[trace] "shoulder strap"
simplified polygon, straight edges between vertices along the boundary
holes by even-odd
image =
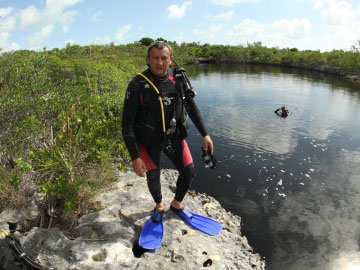
[[[141,73],[136,73],[141,76],[146,80],[148,81],[151,86],[152,86],[155,91],[159,96],[158,98],[160,103],[162,116],[162,120],[163,132],[166,133],[165,121],[164,112],[163,103],[161,95],[158,89],[145,75]]]

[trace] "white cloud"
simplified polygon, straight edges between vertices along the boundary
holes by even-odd
[[[102,16],[102,12],[100,11],[96,13],[91,15],[90,18],[91,21],[98,22],[102,21],[102,17],[100,16]]]
[[[230,38],[236,42],[244,43],[250,40],[253,41],[259,41],[263,39],[262,35],[265,31],[265,25],[263,25],[254,20],[250,19],[247,18],[240,23],[234,26],[232,30],[229,34]]]
[[[218,14],[213,17],[214,20],[221,21],[230,21],[232,18],[234,14],[234,11],[228,11],[230,12],[222,13]]]
[[[14,17],[7,17],[11,12],[13,8],[12,7],[8,7],[6,8],[0,8],[0,30],[3,31],[10,31],[14,29],[16,21],[16,18]]]
[[[247,2],[258,2],[258,0],[212,0],[211,2],[216,5],[228,6],[232,6],[236,4]]]
[[[330,34],[329,34],[325,37],[324,44],[323,43],[324,50],[343,49],[350,49],[351,45],[355,45],[360,35],[360,30],[357,30],[357,34],[356,31],[348,28],[349,27],[339,26],[335,28],[335,30]],[[357,26],[360,27],[360,23],[356,23]]]
[[[22,27],[25,27],[30,26],[36,24],[40,17],[40,12],[33,6],[29,6],[29,7],[21,11],[20,12],[20,22]]]
[[[75,11],[69,11],[64,13],[63,14],[60,23],[62,23],[62,30],[64,33],[68,32],[69,28],[69,24],[73,23],[77,14],[77,12]]]
[[[320,10],[322,16],[325,22],[333,26],[335,26],[351,24],[355,18],[356,13],[360,13],[353,8],[352,4],[345,0],[336,1],[336,0],[313,0],[313,8]]]
[[[331,0],[313,0],[313,8],[316,9],[321,9],[326,3],[330,1]]]
[[[35,6],[30,6],[25,9],[20,11],[20,25],[22,28],[33,27],[43,27],[52,24],[59,23],[67,25],[73,22],[74,18],[78,13],[75,11],[65,11],[65,9],[83,1],[84,0],[64,0],[60,1],[56,0],[46,0],[46,7],[42,10],[38,10]]]
[[[65,24],[70,24],[74,22],[74,20],[78,13],[77,11],[66,11],[68,12],[64,12],[61,17],[60,22],[60,23]]]
[[[15,27],[16,20],[15,17],[10,17],[3,21],[0,21],[0,27],[1,31],[10,31],[14,29]]]
[[[123,41],[125,36],[130,30],[132,25],[131,24],[127,24],[129,25],[126,25],[118,29],[116,34],[116,38],[115,38],[117,42],[119,42]]]
[[[359,7],[355,8],[352,5],[348,0],[313,0],[313,7],[319,10],[325,24],[330,30],[328,34],[323,38],[322,43],[322,47],[324,50],[341,49],[350,49],[352,44],[353,45],[359,40],[360,32],[359,28],[360,24],[360,19],[359,17],[360,11]]]
[[[192,3],[191,1],[187,1],[180,7],[175,4],[168,7],[167,10],[168,14],[168,18],[172,19],[176,19],[183,18],[185,15],[186,10],[191,7]]]
[[[10,14],[13,8],[12,7],[8,7],[6,8],[0,8],[0,17],[5,17]]]
[[[223,25],[219,24],[221,25],[217,25],[211,26],[207,29],[203,29],[197,28],[193,29],[192,32],[196,37],[197,40],[203,40],[203,42],[209,42],[216,37],[223,27]]]
[[[45,40],[48,39],[55,28],[54,25],[50,25],[43,27],[41,30],[31,37],[29,39],[29,43],[28,41],[29,47],[30,49],[35,50],[41,49],[41,48],[45,46]]]
[[[305,38],[309,35],[311,28],[311,24],[308,20],[304,19],[300,20],[300,19],[295,18],[291,21],[282,19],[274,22],[270,27],[270,33],[272,33],[269,39],[274,44],[282,44],[277,42],[279,40],[285,43],[290,44],[294,41],[300,40]]]
[[[345,0],[341,0],[343,1],[337,1],[339,2],[333,1],[329,2],[327,9],[321,12],[324,19],[328,24],[335,25],[335,26],[342,25],[346,25],[353,21],[354,16],[355,16],[353,8],[351,4]]]
[[[308,20],[304,19],[299,19],[295,18],[291,20],[278,20],[270,24],[261,24],[254,20],[248,19],[243,20],[240,24],[234,26],[232,30],[229,34],[230,39],[236,44],[244,44],[248,42],[251,43],[258,41],[260,41],[266,46],[277,46],[281,45],[284,47],[291,47],[296,45],[296,42],[299,42],[307,40],[311,29],[311,24]]]
[[[11,34],[8,32],[0,32],[0,47],[3,51],[7,51],[16,50],[20,49],[20,45],[17,44],[17,43],[9,41]]]

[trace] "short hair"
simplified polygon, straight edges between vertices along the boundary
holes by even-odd
[[[147,54],[147,56],[150,56],[150,51],[154,48],[161,50],[162,49],[166,47],[168,48],[170,52],[170,56],[172,56],[172,49],[169,44],[163,41],[158,40],[154,42],[148,47]]]

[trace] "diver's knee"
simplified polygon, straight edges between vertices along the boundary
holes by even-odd
[[[146,173],[147,179],[147,181],[151,182],[155,182],[160,180],[160,170],[158,169],[153,169],[155,170],[151,170]]]
[[[191,179],[195,177],[195,171],[194,164],[192,163],[190,164],[185,167],[184,168],[181,172],[181,174],[184,178]]]

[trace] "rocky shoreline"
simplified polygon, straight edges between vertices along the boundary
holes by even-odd
[[[59,270],[120,269],[175,269],[180,270],[197,269],[231,269],[235,270],[244,269],[265,269],[265,263],[258,254],[254,253],[246,238],[241,235],[241,218],[227,211],[213,198],[204,194],[189,193],[184,200],[184,204],[188,210],[210,217],[222,223],[223,229],[219,235],[212,237],[190,228],[178,217],[167,209],[164,218],[164,237],[161,247],[154,251],[145,252],[139,257],[134,253],[137,241],[142,227],[151,214],[154,204],[147,188],[146,180],[137,176],[133,173],[119,173],[118,180],[110,191],[99,194],[95,199],[100,201],[105,208],[98,212],[92,212],[81,217],[78,226],[80,237],[70,240],[57,228],[46,229],[35,227],[25,234],[15,233],[19,239],[26,253],[30,255],[43,265]],[[177,172],[173,170],[163,170],[161,177],[164,203],[169,203],[174,195]],[[28,218],[28,211],[23,212],[15,211],[3,211],[0,215],[0,228],[9,230],[9,226],[14,226]]]

